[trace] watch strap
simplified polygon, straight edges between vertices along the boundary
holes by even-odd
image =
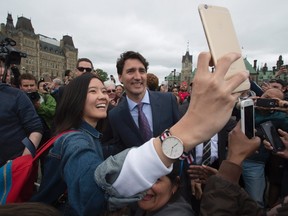
[[[159,138],[161,142],[162,143],[167,137],[172,136],[169,130],[170,129],[166,129],[159,137]]]

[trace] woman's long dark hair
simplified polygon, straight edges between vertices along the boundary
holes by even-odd
[[[62,132],[73,128],[78,129],[81,125],[85,103],[90,82],[93,78],[97,78],[102,82],[96,74],[90,73],[86,73],[74,79],[66,86],[65,86],[63,94],[59,103],[56,110],[55,117],[55,135]]]

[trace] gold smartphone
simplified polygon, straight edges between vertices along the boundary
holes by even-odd
[[[216,6],[211,5],[201,4],[198,9],[204,30],[210,51],[212,56],[213,62],[217,69],[217,60],[226,54],[232,52],[236,52],[241,54],[241,49],[239,45],[238,41],[229,10],[227,8]],[[243,57],[241,57],[231,65],[225,77],[227,79],[236,73],[241,71],[245,71],[249,73],[245,66],[244,62]],[[250,82],[248,78],[242,84],[233,91],[236,92],[241,92],[250,89]]]

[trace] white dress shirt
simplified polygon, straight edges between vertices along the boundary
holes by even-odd
[[[218,134],[215,134],[211,139],[211,155],[210,164],[211,164],[218,159]],[[203,143],[200,144],[195,147],[196,160],[196,164],[202,164],[203,145]]]

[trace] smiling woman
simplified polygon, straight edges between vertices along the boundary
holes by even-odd
[[[178,162],[174,164],[173,169],[171,173],[158,179],[156,183],[149,189],[143,199],[138,202],[139,209],[137,211],[135,215],[136,216],[169,216],[179,215],[184,216],[191,216],[195,215],[191,207],[181,195],[179,189],[180,185],[179,168],[180,166]]]

